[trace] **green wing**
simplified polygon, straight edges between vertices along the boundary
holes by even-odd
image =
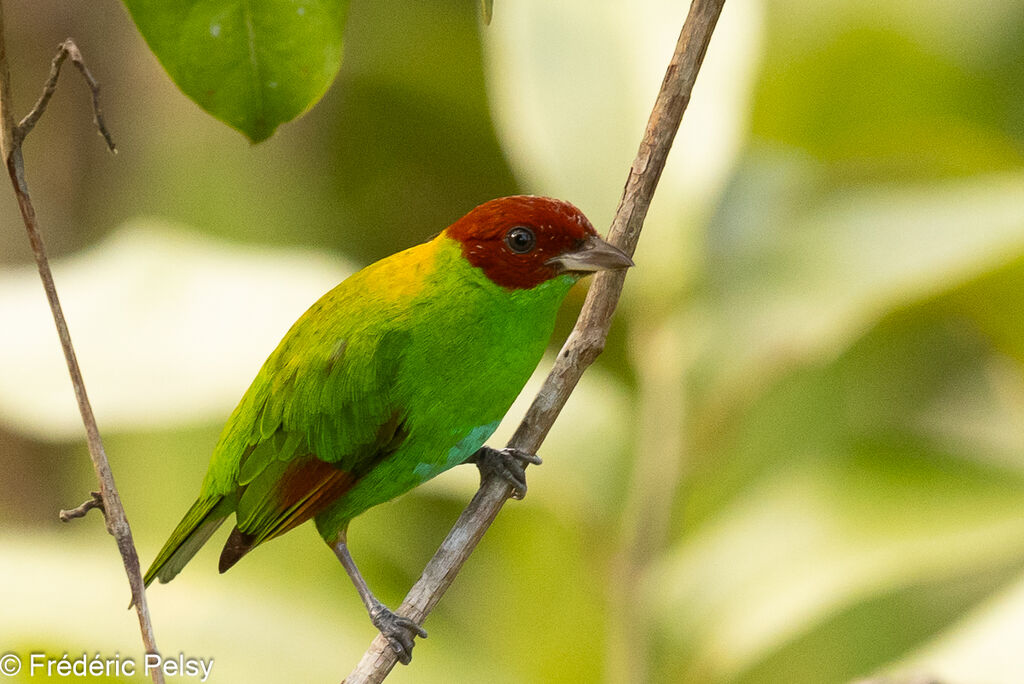
[[[380,312],[368,320],[338,319],[333,327],[324,307],[332,304],[329,294],[299,319],[266,362],[227,423],[216,448],[199,499],[181,521],[145,576],[147,584],[157,577],[164,583],[173,578],[233,510],[236,514],[236,525],[223,550],[220,565],[222,573],[257,545],[309,520],[347,491],[356,481],[399,447],[406,436],[402,403],[395,394],[396,379],[409,338],[408,332],[393,327],[383,332],[371,322],[390,320]]]
[[[356,481],[399,447],[405,436],[403,410],[393,391],[408,335],[392,329],[380,335],[365,327],[342,338],[308,322],[318,318],[307,316],[297,324],[270,358],[251,389],[254,398],[227,428],[247,435],[233,486],[237,497],[236,525],[220,559],[222,572],[257,545],[309,520],[346,492]]]

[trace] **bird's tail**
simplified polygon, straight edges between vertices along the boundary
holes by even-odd
[[[162,584],[172,580],[207,541],[233,509],[230,501],[221,496],[214,496],[199,499],[194,503],[177,526],[145,574],[144,583],[147,587],[157,578]]]

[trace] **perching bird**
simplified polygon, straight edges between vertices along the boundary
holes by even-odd
[[[145,575],[145,583],[171,581],[230,514],[235,513],[235,525],[221,553],[219,568],[224,573],[253,548],[311,519],[354,583],[372,619],[404,664],[410,661],[414,635],[427,636],[417,624],[388,610],[368,589],[346,547],[348,522],[370,507],[388,501],[456,465],[469,462],[509,480],[519,498],[526,492],[524,461],[540,462],[534,455],[483,446],[534,371],[551,336],[559,307],[574,282],[593,271],[631,267],[628,255],[600,239],[586,217],[569,203],[543,197],[517,196],[493,200],[477,207],[432,240],[369,265],[328,292],[298,319],[263,366],[224,427],[199,494]]]

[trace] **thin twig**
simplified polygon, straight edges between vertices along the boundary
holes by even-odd
[[[608,240],[631,255],[635,249],[645,217],[713,32],[725,0],[693,0],[656,101],[608,235]],[[551,372],[508,445],[529,453],[536,453],[584,371],[602,351],[625,278],[625,271],[604,271],[596,276],[576,325],[562,349]],[[466,560],[511,494],[509,485],[489,479],[480,488],[429,562],[397,612],[420,625],[450,585]],[[397,656],[379,634],[344,684],[379,684],[393,668]]]
[[[40,97],[30,111],[21,121],[14,132],[15,144],[19,144],[34,127],[44,112],[55,90],[63,62],[69,57],[82,76],[91,91],[94,119],[94,123],[98,131],[102,135],[109,150],[116,154],[116,146],[103,118],[99,97],[99,85],[85,64],[80,52],[73,40],[69,38],[60,44],[58,53],[52,60],[50,73]]]
[[[70,39],[64,42],[53,62],[42,96],[21,124],[15,125],[12,111],[10,73],[4,37],[3,5],[0,0],[0,144],[59,337],[86,432],[88,448],[100,487],[100,494],[107,530],[115,538],[131,587],[132,601],[137,611],[143,642],[147,653],[156,653],[157,649],[145,595],[137,552],[133,542],[131,530],[112,475],[59,300],[26,181],[22,153],[22,141],[43,113],[53,93],[62,63],[68,56],[83,75],[92,92],[94,119],[110,150],[115,149],[104,124],[98,104],[98,85],[85,67],[78,49]],[[164,684],[163,672],[153,667],[151,676],[156,684]],[[72,512],[81,511],[82,516],[91,507],[89,502]]]
[[[103,499],[99,491],[92,491],[90,499],[73,509],[67,510],[60,510],[59,517],[62,522],[70,522],[71,520],[83,517],[91,510],[97,508],[103,511]]]

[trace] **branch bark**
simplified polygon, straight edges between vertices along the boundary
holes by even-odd
[[[648,209],[725,0],[693,0],[630,172],[617,210],[608,234],[608,240],[631,255],[634,251]],[[531,453],[536,453],[584,371],[602,351],[625,279],[624,271],[604,271],[595,277],[576,325],[559,354],[553,368],[507,446]],[[421,624],[443,595],[512,492],[508,485],[497,481],[483,483],[396,612]],[[380,684],[396,664],[396,656],[382,636],[378,635],[343,684]]]
[[[99,509],[103,512],[103,499],[101,494],[97,491],[90,492],[91,498],[75,508],[68,510],[61,510],[59,513],[59,519],[63,522],[68,522],[74,519],[84,517],[91,509]]]
[[[10,70],[6,51],[3,5],[0,1],[0,147],[14,190],[32,250],[54,320],[85,429],[91,458],[100,487],[98,503],[95,498],[68,512],[62,512],[61,519],[66,521],[83,516],[92,508],[101,508],[104,514],[107,531],[115,538],[131,588],[132,601],[137,611],[143,643],[147,653],[156,653],[157,649],[142,580],[138,557],[127,518],[105,452],[58,296],[25,177],[22,144],[26,136],[44,112],[56,86],[62,64],[69,58],[85,79],[92,93],[94,120],[112,153],[116,150],[104,123],[99,105],[99,87],[85,65],[77,47],[71,39],[65,40],[53,61],[50,74],[40,98],[26,117],[16,125],[12,108]],[[153,668],[152,677],[155,684],[163,684],[164,678],[159,668]]]

